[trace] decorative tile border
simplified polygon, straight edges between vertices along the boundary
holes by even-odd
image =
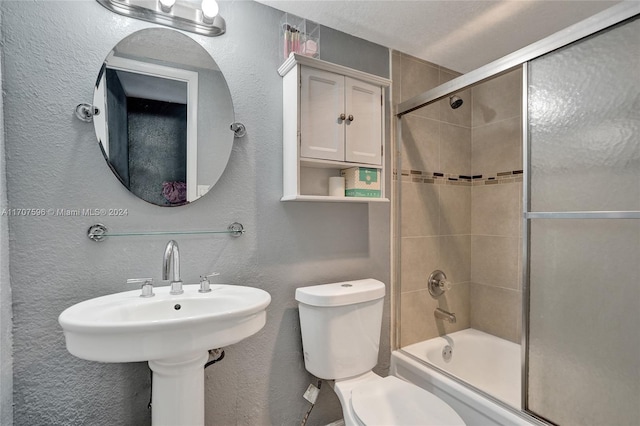
[[[463,175],[435,172],[429,172],[417,170],[401,170],[401,180],[407,182],[446,185],[471,186],[500,184],[520,182],[523,182],[522,170],[506,171],[483,175]],[[397,180],[397,170],[394,170],[392,179]]]

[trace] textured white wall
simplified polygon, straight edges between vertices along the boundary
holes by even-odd
[[[248,127],[248,136],[236,142],[227,169],[216,186],[205,197],[188,206],[171,209],[152,206],[129,194],[114,177],[100,154],[92,126],[76,120],[72,111],[79,102],[91,102],[96,75],[107,53],[124,36],[152,25],[116,15],[92,1],[48,2],[0,2],[3,12],[3,40],[8,202],[11,207],[36,208],[128,208],[128,217],[10,217],[11,274],[14,309],[14,377],[15,423],[19,425],[148,425],[149,372],[145,363],[104,364],[80,360],[67,353],[57,317],[63,309],[82,300],[127,289],[125,279],[152,275],[160,285],[161,256],[168,237],[111,238],[100,245],[86,239],[86,227],[101,220],[113,231],[222,229],[235,220],[244,224],[248,233],[237,239],[226,236],[177,236],[182,253],[183,280],[195,283],[202,272],[220,271],[221,281],[265,288],[272,296],[266,327],[258,334],[227,349],[224,361],[206,370],[207,424],[298,424],[308,406],[301,396],[311,378],[304,368],[294,289],[299,286],[370,276],[389,283],[389,205],[310,203],[281,203],[282,130],[281,79],[277,74],[278,26],[281,13],[255,2],[222,2],[221,12],[227,22],[227,34],[217,39],[190,35],[211,53],[228,80],[237,118]],[[321,52],[325,59],[388,77],[388,50],[382,47],[323,28]],[[340,417],[340,406],[326,385],[308,424],[323,424]],[[379,371],[387,370],[389,355],[389,307],[386,303]]]
[[[8,219],[7,215],[1,215],[0,220],[0,425],[13,425],[13,382],[12,359],[12,342],[11,338],[12,322],[11,289],[10,283],[9,260]],[[0,55],[0,210],[7,208],[6,185],[6,176],[3,107],[4,99],[2,88],[2,55]],[[2,16],[0,12],[0,28],[2,28]]]

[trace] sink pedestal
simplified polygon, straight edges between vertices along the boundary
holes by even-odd
[[[154,288],[155,297],[140,297],[140,290],[122,292],[90,299],[71,306],[60,314],[59,321],[64,331],[67,349],[73,355],[86,360],[102,362],[136,362],[147,361],[153,373],[152,398],[152,426],[204,426],[204,365],[208,362],[208,349],[227,347],[253,335],[263,328],[266,322],[266,309],[272,299],[268,293],[258,288],[223,284],[211,284],[209,293],[201,293],[199,284],[183,285],[184,294],[172,295],[169,286]]]
[[[149,367],[153,372],[152,395],[152,426],[167,426],[184,425],[197,426],[204,425],[204,366],[208,359],[208,352],[204,351],[167,359],[148,361]]]

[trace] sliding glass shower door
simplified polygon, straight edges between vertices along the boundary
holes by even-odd
[[[528,334],[526,350],[525,407],[531,413],[560,425],[637,425],[640,417],[640,21],[637,17],[529,62],[526,73],[528,128],[527,132],[528,160],[525,206],[528,260]]]

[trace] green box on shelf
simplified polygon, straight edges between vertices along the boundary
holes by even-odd
[[[380,169],[375,168],[357,167],[350,168],[341,170],[341,174],[345,179],[345,195],[348,197],[360,197],[377,198],[381,197],[381,184]]]

